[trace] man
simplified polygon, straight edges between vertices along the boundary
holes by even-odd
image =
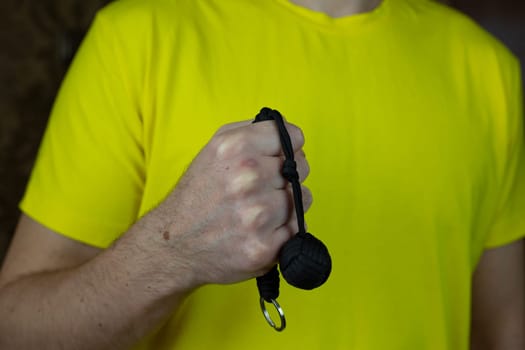
[[[61,89],[22,207],[24,212],[2,271],[0,295],[0,347],[8,349],[122,349],[132,347],[147,349],[264,349],[275,348],[330,349],[467,349],[471,340],[473,349],[524,349],[524,302],[523,239],[525,231],[525,162],[518,62],[503,46],[467,19],[442,5],[422,0],[342,1],[306,1],[122,0],[100,12]],[[313,169],[304,191],[305,207],[310,208],[312,191],[317,202],[306,216],[310,230],[328,244],[333,260],[333,272],[327,284],[309,293],[283,285],[279,299],[290,325],[282,334],[270,330],[260,313],[254,279],[273,265],[281,245],[296,232],[289,188],[279,173],[283,159],[274,123],[231,122],[251,118],[265,105],[280,110],[292,124],[288,125],[302,182]]]

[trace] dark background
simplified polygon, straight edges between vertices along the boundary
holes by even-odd
[[[19,213],[17,206],[26,185],[56,92],[77,46],[97,10],[110,0],[0,0],[0,106],[0,263],[16,225]],[[468,14],[499,38],[521,59],[522,65],[525,60],[525,3],[512,0],[442,0],[446,3]]]

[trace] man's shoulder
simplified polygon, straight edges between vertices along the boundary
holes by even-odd
[[[512,53],[500,40],[490,33],[472,18],[456,9],[439,2],[431,0],[405,0],[413,10],[413,11],[419,15],[421,21],[426,22],[426,24],[441,35],[447,38],[448,41],[466,50],[471,50],[481,55],[486,54],[494,54],[503,60],[517,61],[515,57]]]
[[[150,35],[156,35],[168,38],[172,33],[182,29],[200,27],[206,28],[206,21],[210,19],[220,23],[224,21],[236,21],[235,14],[243,13],[243,8],[258,8],[258,2],[249,0],[117,0],[110,3],[97,13],[97,20],[107,23],[113,28],[121,32],[134,32],[141,31]]]
[[[117,0],[111,2],[98,12],[97,16],[106,18],[113,23],[117,24],[125,22],[141,21],[151,17],[157,13],[162,13],[169,9],[176,7],[178,3],[184,2],[186,0],[172,0],[168,1],[164,0]]]
[[[228,8],[253,5],[253,2],[246,0],[115,0],[104,7],[98,14],[110,17],[114,20],[123,20],[128,19],[137,20],[154,17],[155,21],[165,19],[172,22],[186,18],[195,16],[204,11],[211,9],[221,12],[219,8]]]
[[[163,21],[169,21],[173,23],[182,18],[186,18],[194,12],[194,8],[198,6],[199,1],[191,0],[117,0],[110,3],[97,13],[97,17],[105,17],[115,25],[127,25],[136,26],[145,23],[150,25],[159,23]]]

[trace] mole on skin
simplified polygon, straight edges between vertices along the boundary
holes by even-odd
[[[164,240],[168,241],[170,239],[170,235],[168,231],[165,231],[163,234],[163,236]]]

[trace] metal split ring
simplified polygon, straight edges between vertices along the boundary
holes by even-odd
[[[261,297],[260,300],[260,306],[264,316],[268,324],[277,331],[279,332],[285,329],[286,325],[286,321],[283,309],[281,307],[278,302],[274,299],[270,300],[273,305],[278,313],[280,318],[280,324],[278,327],[276,324],[272,319],[266,307],[265,299]]]

